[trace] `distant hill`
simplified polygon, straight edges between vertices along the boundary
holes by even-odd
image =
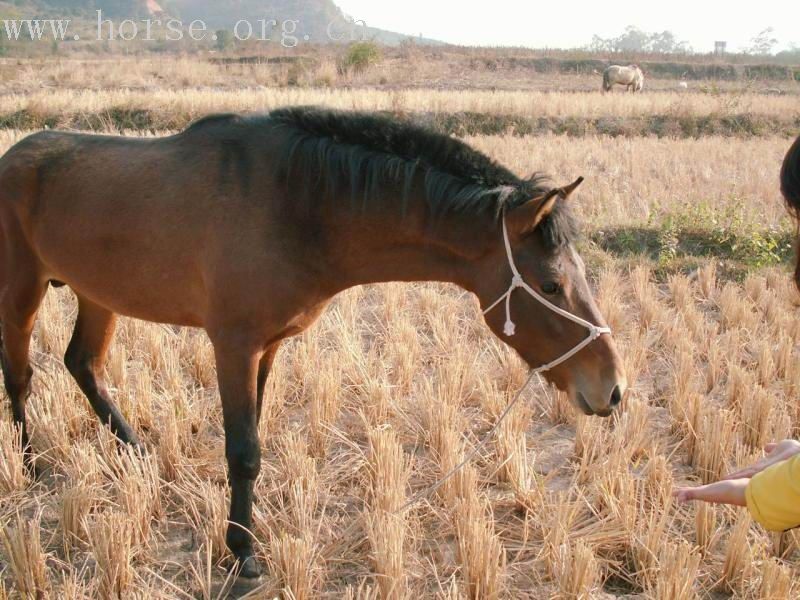
[[[310,41],[318,43],[326,43],[332,41],[329,36],[329,25],[336,39],[352,30],[357,37],[363,36],[390,45],[395,45],[414,36],[369,27],[365,28],[358,26],[351,29],[346,20],[346,16],[333,0],[164,0],[164,9],[185,21],[199,19],[203,21],[211,28],[221,28],[232,29],[238,20],[248,20],[255,28],[260,20],[275,20],[280,24],[290,20],[299,21],[296,34],[300,37],[308,36]],[[422,43],[437,44],[434,40],[422,39]],[[348,35],[341,41],[350,41]]]
[[[0,2],[0,8],[9,7],[13,13],[23,17],[40,16],[44,14],[53,15],[57,13],[69,16],[89,15],[98,9],[110,17],[130,18],[137,17],[142,17],[152,14],[163,13],[159,0],[18,0],[10,1]]]
[[[307,36],[315,42],[323,43],[328,39],[327,29],[329,23],[344,24],[344,14],[331,0],[172,0],[170,7],[184,22],[194,19],[199,19],[205,22],[208,27],[232,30],[239,19],[247,21],[258,31],[261,25],[259,21],[277,21],[279,31],[282,23],[290,20],[298,22],[296,35],[300,37]]]
[[[298,38],[317,43],[331,43],[329,29],[339,41],[350,41],[350,30],[359,38],[364,37],[393,46],[404,40],[412,38],[427,44],[437,44],[438,42],[374,28],[350,27],[341,9],[331,0],[16,0],[12,2],[0,0],[0,14],[10,12],[21,17],[57,13],[63,15],[80,15],[93,16],[95,11],[99,9],[109,18],[140,18],[169,15],[180,19],[186,24],[197,19],[202,20],[211,29],[232,29],[239,20],[249,21],[258,35],[261,27],[260,21],[278,21],[278,31],[282,23],[289,21],[298,21],[296,33]]]

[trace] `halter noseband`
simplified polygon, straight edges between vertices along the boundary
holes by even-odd
[[[515,264],[510,243],[506,224],[505,215],[503,215],[502,222],[503,239],[512,277],[510,285],[506,292],[487,308],[483,312],[484,316],[501,303],[505,301],[506,321],[504,327],[504,334],[509,337],[514,335],[516,328],[510,314],[510,302],[511,296],[515,289],[521,288],[546,307],[565,318],[584,327],[589,331],[589,335],[570,350],[552,361],[534,369],[535,373],[545,372],[566,361],[603,334],[611,334],[611,329],[607,327],[599,327],[553,304],[545,298],[525,282]]]
[[[567,360],[604,333],[612,333],[609,327],[599,327],[556,306],[550,302],[525,283],[515,264],[511,249],[504,215],[502,221],[503,236],[507,257],[512,273],[511,283],[507,291],[482,313],[485,315],[505,300],[506,308],[506,321],[503,333],[508,336],[513,336],[515,332],[515,327],[510,315],[510,296],[516,288],[522,288],[546,307],[567,319],[581,325],[589,330],[589,336],[560,357],[548,363],[530,371],[525,381],[485,435],[462,460],[433,484],[419,492],[393,513],[399,514],[434,492],[465,465],[477,456],[478,452],[485,446],[517,403],[533,377],[558,365]]]

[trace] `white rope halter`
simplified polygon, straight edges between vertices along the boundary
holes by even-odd
[[[590,331],[586,338],[564,354],[550,362],[530,371],[527,378],[501,413],[491,428],[463,459],[431,485],[416,494],[392,513],[400,514],[421,500],[429,496],[446,482],[452,476],[477,456],[478,452],[485,446],[520,399],[533,377],[542,373],[566,361],[603,334],[611,334],[611,329],[607,327],[599,327],[558,307],[550,302],[525,283],[515,264],[509,240],[505,218],[503,218],[502,226],[504,243],[508,260],[512,273],[512,281],[507,291],[482,313],[485,315],[505,300],[506,310],[506,322],[504,328],[505,335],[512,337],[515,333],[515,325],[510,316],[510,297],[515,289],[522,288],[546,307],[565,318],[585,327]],[[358,523],[354,522],[336,539],[344,539],[355,529]],[[323,555],[327,557],[330,546],[323,551]]]
[[[494,424],[473,449],[456,465],[431,485],[416,494],[394,513],[399,514],[436,490],[465,465],[473,459],[489,440],[520,399],[533,377],[551,369],[572,357],[603,334],[611,334],[610,327],[599,327],[553,304],[525,283],[513,259],[505,218],[503,218],[502,225],[504,243],[509,264],[512,274],[512,279],[508,290],[482,313],[485,315],[505,300],[506,320],[503,333],[509,337],[515,335],[515,325],[510,315],[510,298],[515,289],[522,288],[542,304],[554,312],[588,329],[590,334],[570,350],[552,361],[529,371],[528,377],[498,417]]]
[[[502,223],[503,239],[508,260],[512,275],[512,279],[509,287],[506,292],[487,308],[483,312],[484,316],[504,301],[505,303],[506,321],[504,327],[504,334],[509,337],[514,335],[516,327],[511,317],[510,310],[510,304],[511,296],[515,289],[521,288],[546,307],[565,318],[584,327],[589,331],[589,335],[575,346],[559,357],[550,362],[540,366],[533,370],[534,373],[541,373],[547,371],[564,362],[576,354],[603,334],[611,334],[611,329],[607,327],[599,327],[553,304],[545,298],[525,282],[516,266],[513,256],[509,239],[505,218],[503,216]]]

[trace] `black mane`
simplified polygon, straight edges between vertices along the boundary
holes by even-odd
[[[314,198],[348,190],[352,198],[365,206],[380,200],[382,187],[387,183],[403,186],[403,210],[415,175],[423,177],[426,200],[433,214],[461,213],[501,215],[504,209],[511,209],[550,191],[546,176],[536,173],[525,180],[463,142],[406,120],[375,113],[338,111],[314,107],[288,107],[271,111],[266,118],[271,124],[281,127],[286,144],[281,167],[286,171],[300,169],[308,186],[314,187]],[[567,203],[561,203],[542,227],[546,241],[559,246],[569,243],[575,232],[575,222]]]

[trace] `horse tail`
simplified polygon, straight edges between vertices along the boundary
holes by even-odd
[[[800,291],[800,136],[798,138],[788,152],[784,160],[781,171],[780,179],[781,191],[790,212],[797,221],[797,230],[799,235],[795,271],[795,284]]]
[[[4,205],[10,203],[10,198],[7,172],[9,162],[8,152],[4,155],[0,156],[0,301],[5,296],[8,283],[8,272],[9,266],[7,263],[9,255],[7,245],[6,229],[7,225],[1,215],[8,209]],[[0,334],[0,344],[2,337]]]
[[[602,88],[604,92],[608,91],[611,87],[610,80],[610,74],[607,68],[603,73],[603,79]]]
[[[21,195],[23,195],[21,182],[32,177],[35,173],[30,156],[26,154],[26,149],[39,134],[33,134],[16,143],[0,156],[0,300],[6,295],[6,289],[13,279],[15,266],[12,262],[17,254],[11,250],[15,240],[20,235],[14,230],[18,229],[17,214]]]
[[[34,143],[39,134],[35,134],[19,142],[7,151],[4,155],[0,156],[0,299],[8,282],[7,273],[12,266],[6,263],[8,255],[5,226],[1,215],[11,208],[2,206],[13,201],[15,193],[19,191],[20,165],[28,165],[31,160],[17,157],[19,152],[24,152],[24,148],[29,144]],[[57,280],[52,280],[48,282],[54,287],[62,287],[66,284]]]

